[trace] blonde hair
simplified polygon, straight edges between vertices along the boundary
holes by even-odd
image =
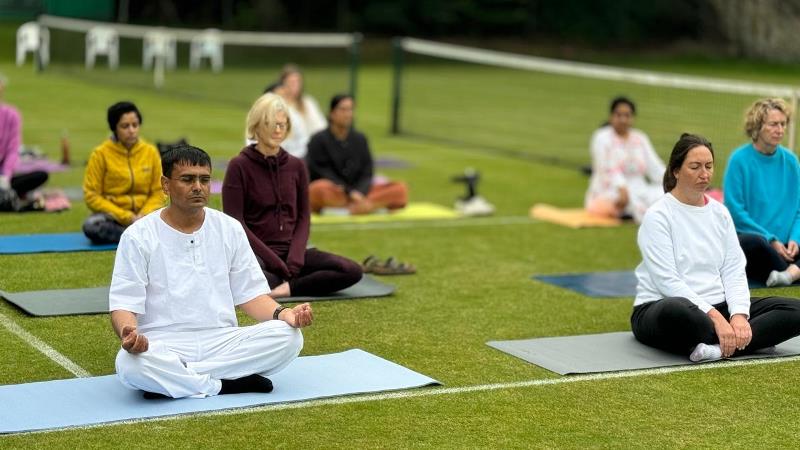
[[[287,123],[286,134],[288,136],[292,128],[291,120],[289,114],[288,107],[285,102],[279,95],[272,93],[266,93],[256,100],[247,115],[246,122],[245,137],[249,140],[257,140],[256,130],[263,124],[269,129],[274,128],[276,121],[276,116],[279,112],[283,112],[286,116]]]
[[[751,105],[745,116],[745,122],[744,126],[746,135],[754,141],[756,141],[770,111],[777,110],[783,113],[786,117],[787,123],[791,121],[792,109],[782,98],[768,98],[758,100]]]

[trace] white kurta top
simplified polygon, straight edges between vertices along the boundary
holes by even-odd
[[[243,228],[238,221],[216,210],[205,208],[205,219],[200,229],[191,234],[182,233],[169,226],[161,217],[162,208],[133,223],[122,235],[116,256],[109,297],[109,310],[126,310],[137,314],[139,332],[158,330],[181,331],[237,326],[235,307],[271,291],[250,247]]]

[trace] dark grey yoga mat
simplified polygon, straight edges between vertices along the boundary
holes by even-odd
[[[48,316],[90,314],[100,314],[108,312],[108,295],[109,287],[99,287],[95,288],[49,290],[8,293],[0,290],[0,297],[17,306],[29,314],[35,316]],[[365,275],[360,281],[351,287],[327,296],[317,297],[293,297],[281,299],[281,303],[340,300],[371,297],[382,297],[390,295],[394,292],[395,287]]]
[[[691,362],[687,356],[676,355],[638,343],[631,332],[615,332],[611,333],[502,341],[489,341],[487,345],[562,375],[607,372],[696,364]],[[800,337],[796,337],[775,347],[775,352],[759,353],[736,357],[730,359],[745,359],[792,356],[800,354]]]

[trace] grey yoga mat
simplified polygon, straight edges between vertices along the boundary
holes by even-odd
[[[631,332],[614,332],[614,333],[553,337],[520,340],[490,341],[487,345],[562,375],[620,371],[695,364],[690,361],[687,356],[676,355],[638,343]],[[796,337],[775,347],[774,352],[764,352],[735,357],[730,359],[745,359],[792,356],[800,354],[800,337]]]
[[[0,297],[17,306],[29,314],[35,316],[47,316],[89,314],[100,314],[108,312],[108,295],[109,287],[97,287],[95,288],[70,289],[31,291],[14,293],[0,292]],[[327,296],[315,297],[293,297],[281,299],[281,303],[339,300],[370,297],[382,297],[390,295],[394,292],[395,287],[365,275],[360,281],[351,287]]]

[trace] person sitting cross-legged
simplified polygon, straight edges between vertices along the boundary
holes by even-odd
[[[162,159],[162,189],[170,197],[169,205],[139,219],[124,231],[117,250],[109,296],[112,325],[122,344],[116,358],[117,376],[124,386],[144,391],[145,398],[172,397],[198,397],[247,392],[271,392],[272,384],[266,376],[281,370],[297,357],[304,342],[299,328],[311,325],[313,318],[312,307],[305,303],[286,309],[269,297],[270,290],[239,222],[223,213],[206,207],[210,190],[211,165],[209,156],[199,148],[181,145],[166,152]],[[250,326],[238,327],[236,307],[260,323]]]
[[[674,146],[663,180],[665,195],[647,210],[638,233],[638,244],[644,261],[635,269],[638,282],[631,322],[634,337],[644,344],[677,354],[687,355],[694,362],[746,354],[774,346],[800,334],[800,300],[780,297],[750,298],[745,270],[745,257],[738,240],[731,215],[723,205],[705,194],[714,171],[714,157],[711,143],[699,136],[684,134]]]
[[[308,153],[306,157],[310,179],[309,191],[311,211],[319,213],[324,207],[346,207],[351,214],[366,214],[382,208],[393,210],[405,207],[408,199],[408,188],[405,183],[395,181],[379,183],[373,183],[373,162],[367,139],[363,134],[352,128],[355,104],[352,95],[340,94],[333,97],[330,103],[329,124],[328,128],[314,135],[308,145]]]
[[[86,169],[83,184],[84,197],[87,207],[93,212],[84,222],[82,228],[86,237],[96,244],[117,243],[126,228],[143,216],[164,206],[164,196],[161,190],[161,167],[159,153],[156,147],[140,138],[139,133],[143,118],[139,110],[132,102],[118,102],[108,108],[107,115],[108,125],[113,134],[91,153]]]
[[[15,168],[19,162],[22,137],[22,119],[18,110],[13,106],[3,101],[4,94],[8,79],[0,73],[0,211],[8,211],[17,212],[35,204],[36,199],[27,197],[48,180],[48,173],[40,170],[25,173],[15,174]]]
[[[751,142],[736,149],[729,158],[724,180],[724,202],[731,214],[747,261],[746,271],[750,279],[770,287],[790,285],[800,279],[800,166],[796,155],[781,143],[792,120],[792,109],[782,98],[757,100],[748,110],[745,121],[745,130]]]
[[[307,171],[302,161],[281,148],[286,135],[292,131],[293,124],[288,107],[282,97],[267,92],[256,100],[247,115],[247,137],[251,142],[228,164],[222,188],[223,211],[241,223],[272,290],[271,295],[274,299],[292,296],[324,296],[352,286],[362,278],[362,269],[357,263],[341,256],[308,247],[310,220]]]

